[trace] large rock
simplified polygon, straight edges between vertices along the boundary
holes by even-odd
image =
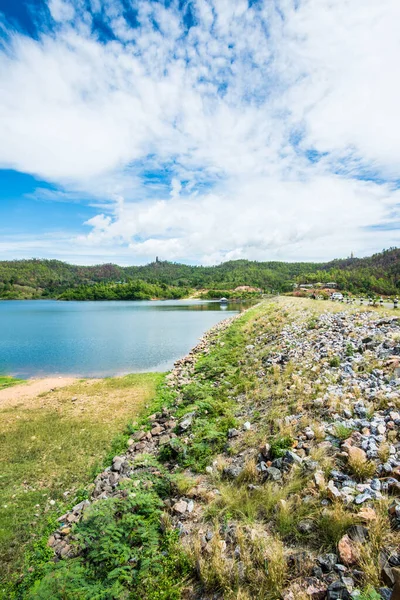
[[[228,479],[234,480],[235,479],[240,475],[242,471],[242,467],[231,465],[232,466],[225,467],[223,470],[223,476]]]
[[[117,457],[114,457],[112,465],[112,470],[117,472],[121,471],[122,465],[124,462],[125,458],[120,456],[115,456]]]
[[[268,467],[265,472],[265,475],[266,479],[273,481],[280,481],[282,478],[282,474],[280,470],[274,467]]]
[[[299,464],[303,463],[302,462],[302,458],[295,453],[295,452],[288,450],[287,450],[283,458],[283,462],[288,465]]]
[[[179,427],[181,431],[185,431],[191,427],[193,419],[196,413],[192,412],[187,414],[186,414],[183,419],[179,422]]]
[[[188,504],[186,501],[182,500],[181,500],[177,502],[176,502],[173,507],[174,512],[180,515],[182,515],[186,513],[188,508]]]
[[[340,558],[343,563],[348,566],[353,565],[357,563],[359,559],[359,553],[355,544],[348,535],[344,535],[340,540],[338,544],[338,550]]]
[[[317,561],[320,566],[323,573],[327,573],[332,572],[334,568],[338,561],[338,558],[336,554],[331,553],[327,553],[327,554],[322,555],[317,558]]]
[[[326,600],[351,600],[351,596],[345,584],[341,581],[337,581],[330,584],[328,588],[327,593]]]
[[[391,599],[392,600],[400,600],[400,569],[398,568],[394,568],[393,570],[393,574],[395,579],[395,583],[392,594]]]

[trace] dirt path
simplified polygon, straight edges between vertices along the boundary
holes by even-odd
[[[74,383],[78,380],[73,377],[59,376],[61,377],[52,377],[41,379],[32,379],[25,383],[16,385],[2,390],[0,390],[0,408],[9,408],[13,406],[17,403],[36,398],[40,394],[64,387]]]

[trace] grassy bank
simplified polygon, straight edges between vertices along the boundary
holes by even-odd
[[[126,470],[112,469],[118,483],[103,496],[96,496],[79,521],[65,532],[69,557],[54,564],[44,539],[26,559],[28,570],[15,598],[34,600],[137,600],[192,600],[203,599],[246,600],[309,599],[308,586],[318,588],[322,598],[331,584],[358,589],[362,600],[379,598],[374,590],[385,584],[378,566],[381,553],[396,556],[397,535],[387,512],[391,499],[386,495],[354,504],[351,490],[363,491],[388,458],[398,440],[394,422],[383,436],[377,457],[368,461],[358,447],[358,454],[347,454],[346,444],[360,445],[360,427],[367,438],[371,435],[365,422],[390,414],[399,408],[398,395],[385,400],[385,384],[393,379],[398,362],[383,360],[375,350],[385,338],[378,322],[383,315],[395,316],[393,311],[360,309],[327,302],[288,298],[255,306],[199,347],[196,357],[183,361],[158,389],[153,400],[131,431],[130,445],[119,460]],[[349,427],[346,413],[357,419],[357,402],[363,398],[363,387],[345,385],[350,358],[353,378],[361,384],[382,373],[382,393],[367,398],[364,420]],[[338,544],[354,525],[362,525],[357,531],[364,543],[345,541],[355,554],[343,565]],[[385,340],[395,348],[399,338],[395,324]],[[336,477],[344,472],[350,487],[344,488]],[[371,335],[361,334],[374,320]],[[322,341],[326,352],[319,355]],[[122,454],[122,445],[113,452]]]
[[[0,390],[8,388],[14,385],[20,384],[24,381],[13,377],[0,375]]]
[[[109,454],[114,454],[126,443],[128,426],[151,400],[162,377],[158,374],[140,374],[95,382],[82,381],[70,387],[51,392],[25,402],[7,403],[7,408],[0,407],[0,507],[0,574],[4,598],[10,598],[12,586],[10,582],[18,578],[22,571],[24,552],[35,556],[35,543],[42,538],[44,532],[53,528],[56,517],[69,505],[77,502],[86,495],[86,489],[93,480],[96,471]],[[27,558],[28,562],[34,563],[35,558]]]

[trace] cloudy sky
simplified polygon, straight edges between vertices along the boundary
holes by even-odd
[[[323,260],[350,255],[364,256],[400,243],[400,2],[396,0],[114,0],[0,0],[0,258],[53,257],[82,264],[108,261],[136,265],[156,258],[207,264],[238,258],[265,260]]]

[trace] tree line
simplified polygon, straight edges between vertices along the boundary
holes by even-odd
[[[400,294],[400,249],[392,248],[366,258],[351,258],[335,260],[327,263],[294,263],[273,261],[263,262],[243,260],[231,261],[214,266],[197,266],[157,260],[147,265],[123,267],[112,264],[85,266],[72,265],[61,261],[35,259],[12,261],[0,261],[0,298],[58,298],[70,294],[91,297],[95,295],[108,296],[142,293],[153,297],[152,291],[135,290],[133,283],[139,281],[152,286],[165,286],[179,290],[198,289],[228,291],[244,285],[260,288],[265,292],[287,292],[293,289],[294,284],[335,281],[340,289],[356,293]],[[178,297],[182,297],[181,291],[173,291]],[[153,295],[159,297],[160,289]]]

